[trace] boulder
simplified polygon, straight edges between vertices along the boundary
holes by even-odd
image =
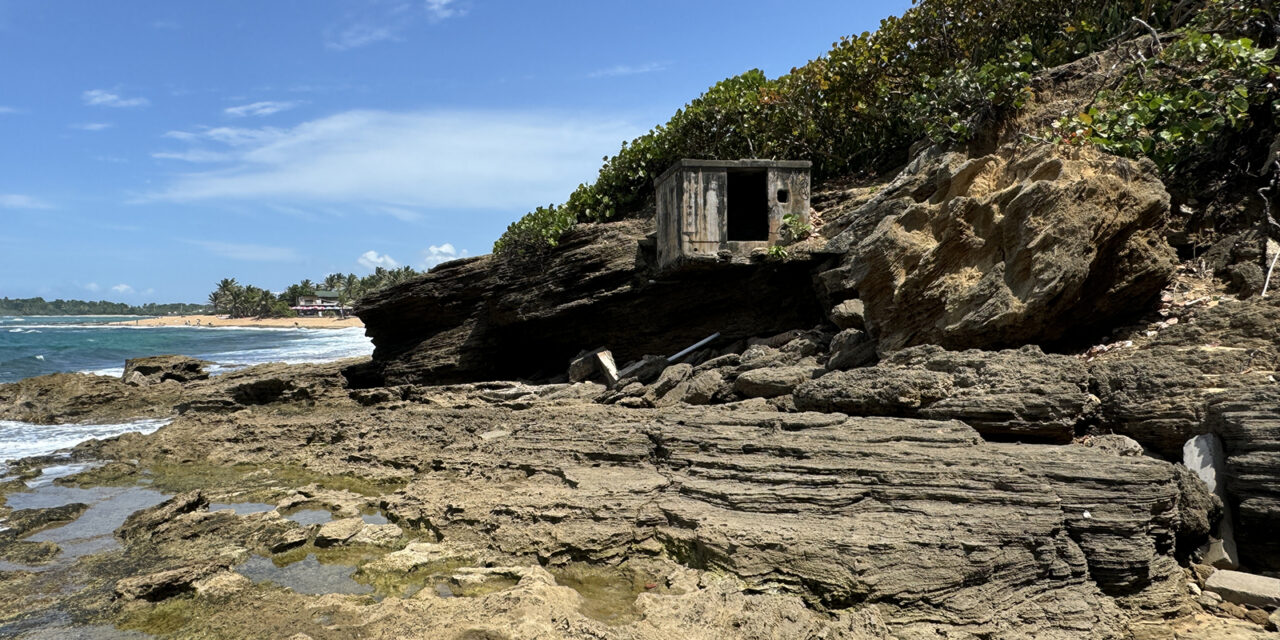
[[[915,417],[961,420],[989,438],[1010,438],[1063,443],[1073,439],[1076,426],[1084,423],[1096,412],[1097,400],[1090,393],[1087,369],[1075,358],[1045,353],[1036,347],[999,351],[948,351],[932,345],[901,350],[872,367],[833,372],[797,386],[794,396],[798,410],[837,411],[853,415]]]
[[[362,531],[368,525],[359,517],[351,517],[330,521],[321,526],[314,539],[316,547],[329,547],[347,542]]]
[[[392,547],[398,545],[405,532],[398,526],[394,524],[366,524],[356,533],[346,541],[351,544],[378,547]]]
[[[158,505],[131,514],[114,534],[125,542],[148,538],[154,535],[161,526],[174,520],[182,515],[208,509],[209,501],[202,492],[197,490],[179,494]]]
[[[1280,607],[1280,579],[1230,570],[1218,570],[1209,576],[1206,582],[1205,590],[1221,595],[1225,601],[1241,605],[1249,605],[1257,607],[1272,608]]]
[[[796,386],[815,377],[815,373],[821,373],[822,370],[809,367],[797,366],[793,367],[767,368],[750,370],[739,375],[734,382],[734,388],[737,393],[748,398],[771,398],[791,393]]]
[[[696,405],[703,405],[711,403],[716,398],[725,396],[731,389],[719,370],[709,370],[698,374],[685,381],[678,384],[658,401],[658,406],[669,406],[680,403]]]
[[[840,329],[852,329],[865,330],[864,312],[864,303],[859,299],[850,299],[837,304],[830,313],[830,320]]]
[[[1025,344],[1048,344],[1103,331],[1147,308],[1172,276],[1177,262],[1175,253],[1161,235],[1168,219],[1169,199],[1153,162],[1119,158],[1093,150],[1046,144],[1015,144],[981,157],[932,149],[918,155],[891,184],[847,218],[846,228],[829,242],[828,252],[846,252],[839,268],[820,278],[835,296],[855,292],[865,304],[865,323],[882,354],[918,344],[937,344],[951,349],[1016,347]],[[873,230],[862,236],[866,220],[877,221]]]
[[[842,370],[865,366],[874,363],[877,357],[876,344],[865,331],[855,328],[849,328],[842,331],[832,338],[829,349],[827,368],[831,370]]]
[[[205,367],[214,363],[180,355],[162,355],[156,356],[130,359],[126,360],[122,380],[129,384],[140,386],[155,384],[171,380],[181,383],[209,379],[209,374],[205,371]]]

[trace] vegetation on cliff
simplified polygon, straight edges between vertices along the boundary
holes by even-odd
[[[981,121],[1023,106],[1034,71],[1072,61],[1152,31],[1173,31],[1175,40],[1152,57],[1141,55],[1115,73],[1116,80],[1097,96],[1092,106],[1060,123],[1062,141],[1099,145],[1116,153],[1151,156],[1166,172],[1185,168],[1188,156],[1222,142],[1219,134],[1227,130],[1255,137],[1274,126],[1274,68],[1270,66],[1274,19],[1260,1],[1091,0],[1067,3],[1042,0],[920,0],[902,16],[885,18],[876,32],[843,38],[825,55],[773,80],[756,70],[724,80],[674,114],[668,122],[627,143],[603,165],[595,183],[580,185],[563,204],[539,207],[511,225],[493,248],[501,255],[533,254],[555,244],[564,231],[581,221],[600,221],[644,214],[650,199],[648,184],[678,158],[783,157],[812,160],[816,179],[852,173],[872,173],[902,164],[916,141],[955,142],[967,140]]]

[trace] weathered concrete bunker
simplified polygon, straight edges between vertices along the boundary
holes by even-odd
[[[779,241],[784,215],[793,214],[808,224],[810,205],[810,162],[749,159],[735,160],[709,160],[683,159],[676,163],[655,180],[657,208],[657,254],[659,267],[666,267],[685,259],[714,259],[723,250],[742,257],[754,250],[773,246]]]

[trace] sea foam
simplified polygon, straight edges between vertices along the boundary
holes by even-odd
[[[79,424],[39,425],[16,421],[0,420],[0,462],[33,456],[50,454],[91,439],[107,438],[130,432],[151,433],[170,423],[171,418],[139,420],[125,423],[109,424]]]

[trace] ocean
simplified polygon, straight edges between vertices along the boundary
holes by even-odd
[[[263,363],[274,362],[298,363],[321,362],[371,354],[373,347],[361,328],[327,329],[200,327],[143,327],[111,325],[134,317],[76,316],[0,316],[0,384],[56,372],[76,372],[120,376],[127,358],[167,354],[181,354],[212,361],[211,374]],[[121,425],[65,425],[50,427],[0,420],[0,461],[52,452],[90,438],[104,437],[130,431],[150,432],[164,424],[153,420]]]

